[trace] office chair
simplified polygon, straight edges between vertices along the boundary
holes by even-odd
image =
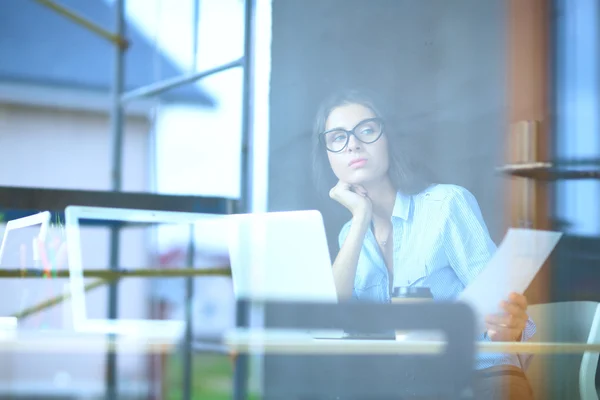
[[[587,353],[580,354],[539,354],[533,356],[526,372],[532,386],[538,398],[546,400],[557,399],[566,399],[599,400],[595,381],[599,358],[598,353]],[[549,342],[600,343],[600,303],[590,301],[573,301],[542,304],[529,306],[528,313],[536,324],[536,333],[530,341]]]

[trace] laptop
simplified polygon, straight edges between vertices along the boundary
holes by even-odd
[[[73,327],[75,331],[143,337],[179,339],[184,333],[185,320],[170,319],[166,320],[130,318],[108,319],[92,315],[91,307],[95,303],[89,299],[93,294],[86,294],[85,288],[86,280],[83,273],[84,269],[109,268],[108,261],[109,223],[121,224],[120,248],[121,254],[119,266],[127,268],[148,268],[151,262],[146,256],[157,244],[149,245],[148,239],[152,234],[152,228],[164,227],[168,229],[175,227],[174,234],[180,233],[184,241],[190,231],[176,228],[195,226],[224,217],[217,215],[207,214],[79,206],[68,206],[65,211],[65,215],[71,290]],[[142,287],[132,290],[121,290],[119,302],[120,307],[133,306],[136,302],[138,311],[147,304],[147,300],[143,298]],[[152,279],[137,278],[139,284],[151,285]],[[120,281],[120,289],[136,278],[126,278]],[[96,251],[96,256],[90,255]]]
[[[238,299],[311,301],[320,302],[337,302],[337,294],[333,278],[331,263],[322,217],[318,211],[294,211],[230,215],[230,230],[229,247],[234,293]]]
[[[7,222],[0,248],[0,269],[7,270],[26,270],[39,269],[41,274],[43,270],[42,259],[39,246],[45,242],[52,213],[46,211],[25,217],[12,220]],[[19,322],[16,317],[12,316],[28,306],[38,298],[40,293],[36,293],[34,286],[45,284],[36,278],[21,279],[5,279],[1,281],[3,296],[13,301],[3,303],[0,307],[0,330],[12,330],[17,329]]]
[[[276,212],[229,215],[229,250],[234,292],[236,299],[260,301],[299,301],[332,302],[337,303],[338,299],[333,276],[332,267],[322,216],[317,210]],[[318,331],[306,332],[314,338],[336,338],[344,336],[343,332],[338,330]],[[252,324],[262,325],[261,307],[253,305],[251,313]]]

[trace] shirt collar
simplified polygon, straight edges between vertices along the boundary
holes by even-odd
[[[397,217],[408,221],[409,212],[410,208],[410,203],[411,197],[403,194],[399,192],[397,192],[394,206],[392,214],[393,217]]]

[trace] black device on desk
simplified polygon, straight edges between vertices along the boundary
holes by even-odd
[[[417,302],[433,301],[433,297],[431,291],[428,287],[406,287],[400,286],[393,289],[390,302],[393,304],[414,304]],[[358,331],[346,331],[346,336],[342,339],[353,340],[396,340],[396,335],[395,331],[378,332]]]
[[[395,340],[395,332],[373,332],[375,333],[365,332],[352,331],[350,332],[346,332],[346,336],[343,337],[342,340]]]

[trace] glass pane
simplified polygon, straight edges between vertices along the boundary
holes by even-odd
[[[155,130],[157,136],[156,153],[156,180],[157,190],[162,193],[182,193],[235,198],[239,196],[241,137],[241,125],[242,69],[236,68],[207,78],[202,82],[217,95],[219,103],[215,110],[203,110],[193,106],[172,104],[161,106],[157,115]]]

